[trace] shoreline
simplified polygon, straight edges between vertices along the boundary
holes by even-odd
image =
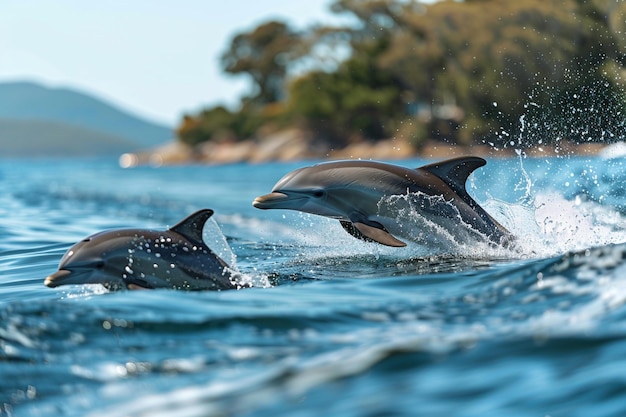
[[[146,165],[154,166],[196,164],[216,165],[240,163],[252,163],[279,162],[318,159],[322,160],[353,159],[397,160],[416,158],[433,159],[444,159],[457,156],[470,155],[492,158],[503,158],[517,156],[519,151],[512,148],[496,148],[486,145],[465,146],[461,145],[451,145],[436,141],[429,141],[418,150],[401,138],[388,139],[375,142],[361,142],[348,145],[340,149],[334,149],[314,141],[303,131],[294,129],[279,132],[260,139],[218,143],[214,142],[206,142],[196,147],[192,147],[176,141],[154,149],[120,155],[119,164],[125,168]],[[521,151],[527,156],[535,158],[565,155],[596,155],[609,145],[598,143],[579,144],[563,141],[556,146],[544,147],[538,146]]]

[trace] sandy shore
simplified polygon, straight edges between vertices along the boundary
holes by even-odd
[[[465,146],[451,145],[435,141],[428,142],[418,150],[402,139],[392,139],[375,142],[362,142],[349,145],[341,149],[334,149],[314,142],[305,132],[298,130],[286,130],[261,139],[218,143],[208,142],[194,148],[176,141],[158,148],[142,152],[124,154],[120,158],[120,166],[127,167],[142,165],[151,165],[155,166],[193,163],[206,164],[224,164],[245,162],[256,163],[313,159],[360,159],[395,160],[413,158],[443,159],[456,156],[471,155],[486,157],[508,157],[516,155],[515,148],[499,149],[484,145]],[[538,146],[524,151],[529,157],[548,157],[560,155],[595,155],[607,145],[595,143],[580,145],[563,142],[558,146],[542,147]]]

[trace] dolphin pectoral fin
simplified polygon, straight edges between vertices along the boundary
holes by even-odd
[[[383,244],[388,246],[399,247],[407,246],[406,244],[396,239],[383,228],[382,229],[359,222],[355,223],[348,221],[340,221],[342,226],[349,234],[358,239],[368,242],[374,242]],[[363,231],[364,227],[368,232]]]
[[[385,245],[395,247],[403,247],[407,244],[397,239],[384,229],[384,227],[376,222],[371,222],[377,224],[374,226],[370,225],[360,222],[355,222],[351,224],[357,231],[368,239],[379,243]]]
[[[352,222],[343,220],[340,220],[340,223],[344,230],[352,236],[358,239],[369,242],[374,242],[376,241],[366,236],[358,230]]]
[[[130,290],[147,290],[150,288],[140,286],[136,284],[131,284],[133,283],[129,284],[128,284],[127,288]]]

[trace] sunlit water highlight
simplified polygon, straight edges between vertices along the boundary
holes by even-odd
[[[462,242],[434,252],[418,242],[403,248],[390,248],[355,240],[333,220],[292,212],[255,210],[250,204],[255,196],[267,193],[280,176],[305,163],[120,169],[114,161],[0,161],[0,179],[4,186],[0,201],[0,416],[148,416],[373,415],[518,416],[625,416],[626,364],[626,171],[623,158],[603,158],[491,159],[471,176],[467,189],[483,207],[518,238],[514,249]],[[256,287],[234,291],[192,293],[169,290],[108,292],[98,285],[46,288],[42,279],[55,270],[62,255],[70,246],[86,236],[105,229],[134,227],[163,229],[204,206],[216,210],[215,221],[204,230],[205,242]],[[418,167],[427,161],[402,161],[405,166]]]

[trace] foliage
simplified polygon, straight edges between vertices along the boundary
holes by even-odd
[[[289,63],[296,58],[299,50],[300,39],[297,33],[286,24],[278,21],[270,21],[259,26],[251,32],[238,34],[233,40],[229,49],[222,55],[222,64],[225,71],[232,74],[248,74],[252,79],[256,89],[251,98],[254,103],[264,104],[279,101],[282,97]]]
[[[524,113],[529,94],[542,86],[549,92],[555,90],[572,90],[571,82],[595,72],[610,51],[597,47],[604,44],[599,38],[608,39],[608,33],[594,17],[598,15],[595,9],[589,15],[581,14],[577,2],[534,0],[515,2],[504,0],[489,0],[458,2],[440,2],[418,10],[413,2],[340,0],[337,5],[364,20],[358,39],[380,36],[389,38],[389,46],[377,62],[381,69],[390,71],[400,79],[408,92],[418,101],[441,106],[458,106],[465,111],[465,129],[449,133],[454,142],[470,143],[489,136],[503,137],[498,132],[514,135],[519,128],[519,119]],[[372,31],[373,22],[386,22],[393,30]],[[549,103],[552,98],[549,94],[535,94],[534,100],[542,104]],[[436,136],[436,129],[431,125],[431,136]]]
[[[254,136],[255,130],[268,123],[298,124],[339,146],[357,140],[375,140],[402,135],[418,145],[428,138],[468,144],[486,141],[507,145],[514,138],[519,138],[515,145],[524,146],[567,139],[578,141],[613,141],[624,137],[625,95],[621,81],[626,65],[626,2],[607,0],[485,0],[447,1],[425,4],[410,0],[336,0],[332,5],[333,12],[350,15],[354,23],[345,27],[314,27],[299,32],[280,22],[269,22],[235,37],[222,60],[225,71],[234,74],[247,74],[254,82],[255,90],[242,103],[240,111],[215,108],[184,120],[179,130],[180,139],[193,144],[230,135],[238,139]],[[348,51],[340,61],[327,61],[328,51]]]
[[[218,106],[204,110],[197,116],[185,115],[181,124],[177,130],[177,134],[180,141],[186,144],[194,146],[199,144],[208,140],[219,141],[236,141],[245,138],[253,137],[258,129],[268,120],[260,112],[257,107],[248,104],[235,113],[222,106]]]
[[[394,116],[402,112],[401,91],[398,84],[389,72],[379,70],[373,66],[371,56],[376,54],[370,50],[377,48],[375,46],[356,55],[342,63],[334,72],[314,71],[296,80],[290,87],[290,95],[288,109],[294,119],[298,117],[306,123],[307,127],[322,137],[330,138],[340,145],[353,140],[386,138],[392,135],[390,129]]]

